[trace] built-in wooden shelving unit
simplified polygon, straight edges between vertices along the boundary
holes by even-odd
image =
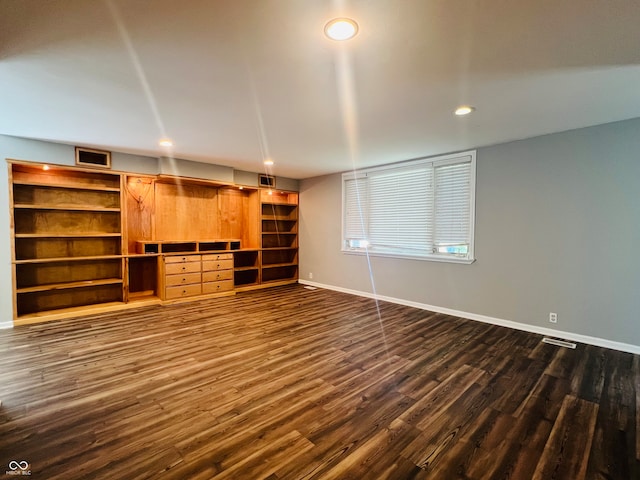
[[[13,254],[15,286],[14,318],[45,311],[74,308],[93,304],[123,301],[124,269],[122,253],[121,176],[115,173],[60,169],[42,165],[12,164],[10,170],[13,237]]]
[[[9,160],[9,172],[13,247],[12,251],[14,303],[14,322],[18,324],[84,313],[97,309],[190,299],[294,282],[298,279],[298,193],[237,186],[226,183],[169,176],[140,175],[128,173]]]
[[[260,275],[262,283],[279,282],[287,282],[298,279],[298,194],[291,192],[280,192],[269,190],[261,190],[261,270]]]

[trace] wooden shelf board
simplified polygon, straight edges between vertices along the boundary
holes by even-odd
[[[234,271],[236,272],[243,271],[258,271],[259,267],[257,266],[252,266],[248,267],[234,267]]]
[[[14,204],[15,209],[44,210],[78,211],[97,212],[119,212],[121,211],[120,207],[106,207],[90,206],[68,205],[31,204]]]
[[[263,281],[261,286],[265,287],[267,286],[271,287],[291,284],[298,283],[298,278],[296,277],[297,278],[281,279]]]
[[[45,258],[37,259],[17,260],[14,262],[16,265],[23,264],[53,263],[60,262],[90,261],[97,260],[107,260],[120,259],[124,257],[124,255],[104,255],[100,256],[93,256],[71,257],[63,257]]]
[[[262,205],[283,206],[297,207],[299,205],[296,203],[272,201],[267,202],[263,201],[261,203]]]
[[[138,292],[129,292],[129,302],[143,302],[149,300],[160,300],[158,296],[156,295],[154,291],[142,291]]]
[[[92,238],[120,237],[121,237],[123,233],[117,232],[110,232],[74,233],[68,233],[50,232],[48,233],[16,233],[14,238],[48,238],[52,239],[63,238],[83,238],[87,237]]]
[[[12,181],[14,185],[22,185],[43,187],[50,188],[55,188],[75,190],[83,190],[96,191],[105,192],[103,191],[112,192],[119,192],[121,188],[117,187],[110,187],[95,185],[77,185],[63,184],[47,183],[31,181],[19,180],[20,179]]]
[[[262,220],[277,221],[288,221],[297,222],[297,219],[293,219],[288,216],[276,215],[262,215],[261,218]]]
[[[262,264],[262,269],[276,268],[281,267],[297,267],[299,263],[295,262],[288,262],[284,263]]]
[[[268,251],[287,250],[296,250],[299,248],[297,247],[266,247],[261,249],[263,251]]]
[[[117,278],[112,278],[110,279],[106,279],[85,281],[50,284],[31,287],[19,288],[16,290],[18,294],[25,293],[42,292],[47,291],[80,288],[118,284],[122,284],[124,280]]]
[[[141,307],[148,305],[156,305],[162,303],[159,298],[141,301],[136,301],[128,303],[120,302],[110,302],[87,306],[71,307],[23,315],[13,320],[14,326],[18,326],[31,324],[54,320],[84,316],[95,314]]]

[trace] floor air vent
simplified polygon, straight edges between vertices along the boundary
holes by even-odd
[[[576,344],[571,342],[564,341],[546,337],[545,336],[542,340],[543,343],[545,343],[568,348],[574,349],[576,348]]]

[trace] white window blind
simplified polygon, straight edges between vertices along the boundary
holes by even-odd
[[[351,252],[368,252],[374,254],[458,261],[473,261],[473,240],[475,165],[475,151],[462,154],[369,169],[343,174],[343,250]]]
[[[350,239],[352,244],[363,241],[367,238],[367,229],[366,218],[368,214],[367,199],[367,183],[366,178],[353,178],[344,184],[344,196],[343,203],[345,207],[344,215],[345,219],[344,224],[344,234],[346,238]]]

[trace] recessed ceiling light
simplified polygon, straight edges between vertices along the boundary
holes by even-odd
[[[163,147],[172,147],[173,145],[173,143],[171,139],[166,138],[159,140],[159,145]]]
[[[346,18],[337,18],[328,22],[325,26],[325,35],[332,40],[341,41],[347,40],[352,38],[358,33],[358,24],[353,20]]]
[[[43,171],[44,170],[46,171],[50,169],[49,165],[44,165],[43,167]]]
[[[467,105],[461,105],[454,111],[455,115],[462,116],[467,115],[471,113],[475,110],[475,107]]]
[[[265,166],[270,166],[274,165],[274,161],[272,159],[268,158],[263,161],[263,162]]]

